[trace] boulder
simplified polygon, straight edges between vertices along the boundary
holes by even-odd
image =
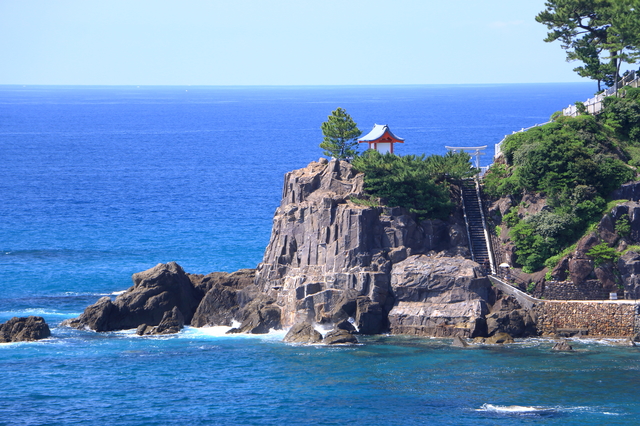
[[[139,335],[159,335],[179,333],[184,327],[184,318],[178,308],[176,306],[170,311],[165,312],[161,321],[157,326],[149,326],[146,324],[142,324],[137,328],[136,333]]]
[[[31,316],[27,317],[14,317],[10,319],[5,323],[0,325],[0,343],[18,342],[27,341],[34,341],[50,337],[51,334],[48,326],[43,318],[39,316]]]
[[[310,323],[304,322],[303,323],[299,323],[292,326],[285,336],[283,340],[284,342],[291,343],[312,344],[321,342],[323,338],[321,333],[319,333]]]
[[[272,329],[282,329],[281,318],[281,308],[273,303],[273,301],[266,296],[261,296],[252,301],[245,306],[240,313],[241,325],[228,331],[229,334],[238,333],[261,334],[266,334]]]
[[[451,346],[456,347],[465,348],[469,346],[469,345],[464,339],[459,336],[455,336],[451,345]]]
[[[322,341],[323,344],[331,345],[338,344],[354,344],[358,343],[358,339],[352,334],[344,330],[339,329],[335,329],[325,335],[324,339]]]
[[[485,339],[484,338],[484,343],[489,344],[506,344],[515,343],[515,342],[512,336],[507,333],[500,332],[493,335]]]
[[[395,302],[388,316],[391,334],[409,334],[439,337],[449,337],[457,335],[465,337],[474,337],[487,333],[484,317],[488,312],[487,300],[492,300],[495,296],[490,282],[483,272],[481,266],[471,260],[460,257],[414,255],[404,261],[394,265],[391,275],[391,285]]]
[[[343,320],[335,325],[335,328],[338,329],[344,330],[350,333],[356,333],[357,331],[355,327],[353,325],[349,320]]]
[[[506,333],[515,337],[527,337],[537,335],[536,324],[530,312],[524,309],[518,309],[510,311],[499,311],[493,312],[486,316],[487,334],[492,335],[499,333]]]
[[[184,323],[189,324],[200,301],[198,297],[200,291],[195,288],[190,278],[177,263],[172,262],[165,264],[159,264],[149,270],[134,274],[132,278],[135,285],[112,301],[107,297],[100,298],[97,303],[86,308],[83,314],[76,319],[65,321],[64,324],[79,328],[87,327],[96,331],[106,331],[136,328],[142,324],[157,326],[161,321],[165,313],[177,307],[184,317]]]
[[[573,351],[573,349],[566,341],[562,341],[560,342],[556,342],[552,348],[553,351]]]

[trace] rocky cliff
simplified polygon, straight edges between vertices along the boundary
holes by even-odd
[[[363,205],[363,175],[357,173],[348,162],[321,160],[304,168],[286,174],[281,204],[275,212],[271,239],[256,273],[256,286],[273,298],[282,309],[282,319],[285,326],[301,322],[334,323],[352,316],[360,332],[375,333],[383,331],[429,335],[473,334],[478,320],[487,312],[490,284],[477,265],[468,259],[467,239],[462,218],[458,211],[446,222],[438,220],[417,221],[403,208],[372,207]]]

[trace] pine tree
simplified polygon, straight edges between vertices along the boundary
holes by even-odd
[[[348,160],[354,157],[357,153],[357,148],[358,143],[357,138],[361,135],[361,131],[357,128],[357,124],[353,120],[349,114],[342,108],[337,108],[328,118],[328,120],[321,125],[322,132],[324,136],[323,142],[319,146],[324,150],[322,154],[341,160]]]

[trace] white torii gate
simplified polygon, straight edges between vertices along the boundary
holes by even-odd
[[[481,155],[485,155],[483,151],[487,148],[487,144],[483,146],[475,147],[457,147],[445,146],[446,149],[451,151],[456,152],[460,151],[469,153],[471,156],[475,156],[476,160],[476,168],[480,169],[480,162],[479,158]]]

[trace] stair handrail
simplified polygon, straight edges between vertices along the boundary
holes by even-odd
[[[479,205],[482,222],[483,229],[485,237],[485,241],[489,258],[490,266],[492,274],[496,274],[497,272],[493,254],[493,250],[491,245],[491,241],[488,228],[486,222],[483,205],[478,178],[474,178],[475,187]]]
[[[460,184],[460,193],[462,202],[463,212],[467,233],[469,247],[471,254],[473,260],[475,261],[475,257],[473,249],[473,245],[471,239],[471,234],[470,229],[469,222],[466,210],[466,205],[464,195],[464,179]]]

